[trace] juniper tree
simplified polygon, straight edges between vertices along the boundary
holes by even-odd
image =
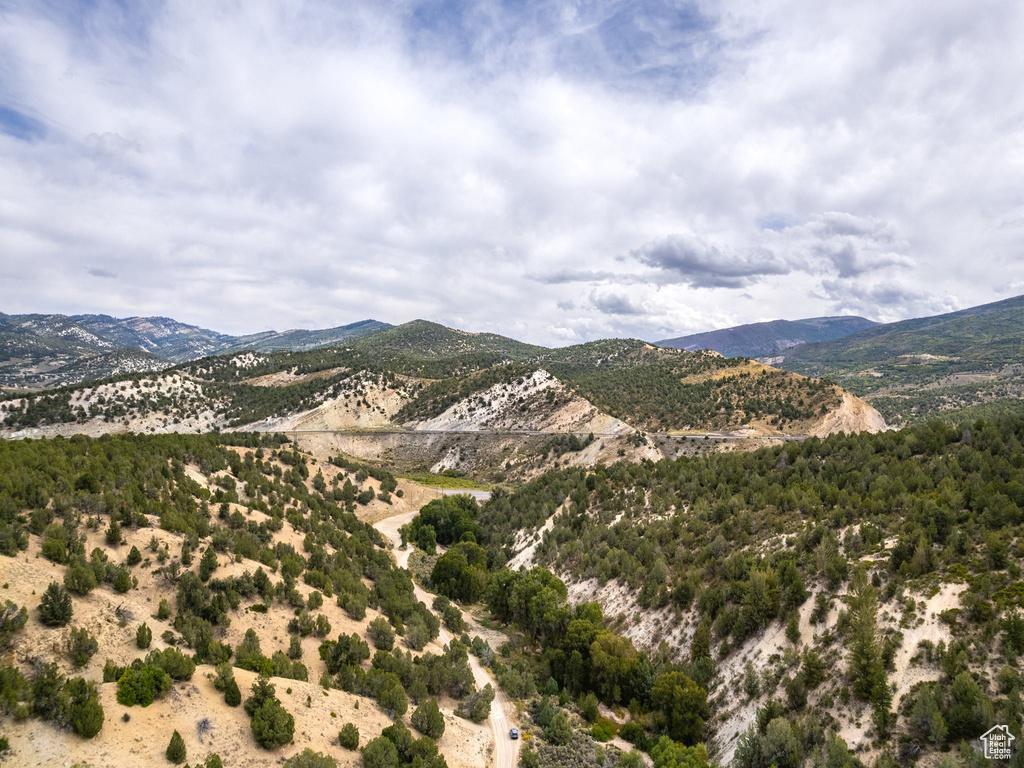
[[[165,753],[167,760],[175,764],[179,764],[185,761],[186,757],[186,748],[183,739],[178,731],[174,730],[171,738]]]
[[[41,621],[44,625],[52,627],[65,626],[72,618],[72,603],[70,595],[66,589],[56,582],[51,582],[42,596],[38,609]]]

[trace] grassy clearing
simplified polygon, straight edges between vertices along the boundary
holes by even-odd
[[[435,488],[448,489],[481,490],[492,490],[493,484],[484,483],[469,477],[460,477],[441,474],[435,474],[428,472],[413,472],[400,476],[404,479],[416,482],[422,485]]]

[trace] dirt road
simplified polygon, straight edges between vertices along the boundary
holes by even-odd
[[[509,739],[509,729],[515,725],[515,710],[510,700],[500,689],[496,681],[488,670],[482,666],[477,658],[470,653],[469,662],[478,688],[490,683],[496,694],[492,703],[489,719],[495,746],[494,763],[495,768],[515,768],[518,763],[518,757],[521,741]],[[394,545],[393,555],[400,568],[407,569],[412,547],[401,548],[400,528],[411,521],[418,512],[412,511],[380,520],[372,525]],[[414,583],[414,595],[430,609],[435,596]],[[451,633],[442,626],[439,633],[440,642],[447,645],[452,639]],[[476,626],[468,613],[465,617],[471,633]]]

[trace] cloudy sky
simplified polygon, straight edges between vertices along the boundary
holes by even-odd
[[[855,313],[883,321],[934,313],[1024,293],[1024,2],[741,0],[734,2],[486,2],[181,2],[0,0],[0,311],[165,315],[225,332],[332,326],[370,317],[395,323],[418,317],[558,345],[612,335],[653,339],[763,319]]]

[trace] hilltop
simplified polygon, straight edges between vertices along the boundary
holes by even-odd
[[[771,358],[783,351],[799,344],[826,341],[841,338],[876,325],[874,321],[856,316],[835,316],[792,320],[778,320],[748,324],[662,340],[655,343],[659,346],[687,350],[711,349],[727,357]]]

